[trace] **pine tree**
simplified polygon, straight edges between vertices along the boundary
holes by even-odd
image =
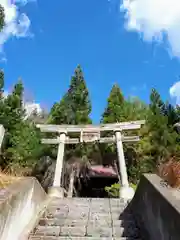
[[[167,102],[165,105],[164,111],[164,115],[167,116],[168,120],[168,124],[169,126],[173,126],[175,124],[180,121],[180,117],[178,113],[178,108],[173,106],[173,105]]]
[[[81,68],[79,64],[75,71],[74,76],[72,76],[71,81],[68,92],[65,94],[59,103],[55,103],[51,110],[50,114],[49,121],[50,122],[54,124],[86,124],[91,123],[91,120],[89,116],[91,112],[91,102],[90,102],[88,89],[87,89],[83,74],[83,73]]]
[[[72,76],[70,84],[69,89],[65,95],[63,97],[59,103],[55,103],[51,109],[48,122],[52,124],[72,124],[76,125],[81,124],[88,124],[92,122],[89,116],[91,112],[91,102],[90,102],[88,89],[87,89],[83,74],[81,67],[78,65],[73,76]],[[83,150],[82,152],[81,146],[74,146],[72,145],[66,148],[66,154],[68,155],[67,159],[68,158],[74,154],[79,156],[83,155]]]
[[[0,122],[2,125],[2,119],[1,118],[2,114],[4,111],[4,100],[3,102],[4,96],[4,73],[1,69],[0,71]]]
[[[5,23],[4,20],[5,22],[5,16],[4,9],[0,4],[0,31],[1,31]]]
[[[27,121],[22,121],[21,124],[16,125],[16,129],[14,130],[10,136],[9,140],[9,144],[6,149],[5,152],[7,163],[9,169],[18,171],[19,167],[21,172],[23,167],[28,168],[33,168],[33,167],[37,162],[41,155],[43,150],[43,147],[40,142],[40,134],[38,130],[36,129],[34,124],[31,124]]]
[[[177,120],[178,118],[177,122],[180,122],[180,105],[177,105],[176,108]]]
[[[148,105],[146,104],[138,98],[136,97],[130,97],[129,99],[125,101],[124,106],[124,117],[126,121],[133,121],[142,120],[146,120],[147,116],[148,109]]]
[[[16,126],[16,124],[20,124],[24,118],[25,114],[25,112],[23,104],[23,91],[24,89],[21,80],[19,80],[17,84],[15,84],[14,88],[11,94],[10,94],[3,100],[4,110],[4,111],[0,113],[0,119],[3,118],[1,123],[3,124],[6,129],[10,131],[10,130],[15,128]]]
[[[89,97],[89,93],[86,85],[81,67],[79,64],[75,70],[74,76],[72,76],[70,85],[67,96],[67,102],[69,107],[68,110],[69,110],[70,122],[72,124],[86,124],[91,123],[91,120],[89,116],[91,112],[91,103]]]
[[[92,122],[89,116],[91,112],[91,103],[89,97],[89,93],[86,85],[81,67],[78,65],[73,76],[72,76],[68,92],[64,96],[59,103],[55,103],[51,110],[50,114],[49,121],[54,124],[72,124],[76,125],[81,124],[88,124]],[[89,161],[87,156],[91,153],[92,146],[88,146],[86,149],[85,146],[80,144],[75,146],[71,145],[66,148],[66,165],[71,165],[71,167],[68,167],[68,173],[70,180],[71,189],[70,193],[72,194],[73,190],[74,180],[80,176],[74,172],[80,172],[88,166]],[[68,161],[72,156],[76,158],[74,163]],[[83,160],[86,159],[86,161]]]
[[[147,141],[149,141],[149,151],[148,153],[145,149],[147,155],[149,155],[153,165],[155,169],[156,168],[158,164],[165,160],[165,159],[173,154],[175,150],[176,141],[177,135],[171,126],[168,126],[168,118],[164,113],[164,107],[165,105],[161,99],[160,94],[154,89],[153,88],[150,97],[150,101],[148,118],[146,123],[147,125],[147,135],[148,133]]]
[[[4,73],[1,69],[0,72],[0,99],[4,98],[3,97],[4,89]]]
[[[68,103],[69,101],[67,99],[67,94],[65,94],[59,103],[57,102],[55,103],[51,109],[49,116],[48,122],[52,124],[59,124],[57,125],[66,124],[71,124],[71,118],[70,114],[72,114],[72,111],[70,111],[70,105]]]
[[[8,167],[13,168],[29,166],[33,164],[37,159],[41,151],[40,136],[37,130],[34,125],[24,120],[25,113],[23,101],[23,92],[24,90],[22,81],[20,79],[15,85],[13,91],[5,99],[3,95],[4,89],[4,73],[0,70],[0,94],[1,92],[0,99],[0,122],[4,127],[6,131],[5,138],[3,144],[1,155],[1,168]]]
[[[113,86],[109,96],[107,106],[102,116],[102,118],[101,122],[106,123],[113,123],[120,122],[124,121],[124,104],[125,102],[124,97],[121,91],[121,90],[117,84],[113,85]]]

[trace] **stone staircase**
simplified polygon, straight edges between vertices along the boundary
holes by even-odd
[[[140,240],[139,232],[136,226],[132,216],[130,213],[123,213],[123,211],[126,206],[120,199],[110,199],[94,198],[90,199],[84,198],[74,198],[70,199],[66,198],[62,199],[55,198],[51,203],[46,212],[45,212],[40,220],[38,225],[30,235],[28,240],[66,240],[70,239],[77,240],[96,240],[100,239],[105,240],[116,240],[120,239],[125,240],[132,240],[136,239]]]

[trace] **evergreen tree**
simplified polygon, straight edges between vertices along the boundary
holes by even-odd
[[[164,113],[165,117],[166,115],[168,119],[168,125],[171,126],[172,126],[176,123],[180,121],[180,117],[178,113],[178,107],[175,107],[171,104],[167,102],[165,105]]]
[[[136,97],[130,97],[129,99],[125,101],[124,106],[124,113],[125,121],[133,121],[142,120],[146,120],[148,111],[148,105],[146,104],[138,98]]]
[[[150,98],[150,108],[153,113],[155,113],[157,110],[160,114],[164,114],[165,106],[164,102],[162,100],[160,95],[157,91],[157,90],[153,88],[151,91]]]
[[[56,102],[51,109],[49,116],[48,122],[52,124],[59,124],[57,125],[66,124],[71,124],[71,115],[69,114],[73,113],[70,111],[70,105],[68,103],[69,101],[67,99],[67,93],[61,100],[59,103]]]
[[[89,116],[91,112],[91,102],[90,102],[88,89],[87,89],[83,74],[81,67],[78,65],[73,76],[72,76],[70,84],[69,89],[65,95],[63,97],[59,103],[55,103],[51,109],[48,122],[52,124],[72,124],[76,125],[81,124],[88,124],[92,122]],[[66,148],[66,154],[67,158],[72,157],[70,156],[75,155],[79,157],[83,155],[82,146],[75,145],[75,146],[72,145]]]
[[[55,124],[72,124],[76,125],[81,124],[88,124],[92,122],[89,116],[91,112],[91,103],[89,97],[89,93],[86,85],[81,67],[79,64],[75,70],[74,76],[72,76],[68,92],[64,96],[59,103],[55,103],[50,112],[49,122]],[[71,180],[70,181],[71,185],[70,189],[71,189],[70,193],[72,195],[74,182],[75,178],[79,177],[78,173],[85,169],[89,162],[88,156],[92,151],[92,146],[88,146],[88,148],[82,144],[78,145],[71,145],[66,148],[66,165],[71,165],[71,167],[68,167],[68,175]],[[70,161],[71,157],[75,157],[75,161],[73,162]]]
[[[178,122],[180,123],[180,105],[177,105],[176,107],[177,121]]]
[[[89,116],[91,112],[91,102],[90,102],[88,89],[87,89],[83,74],[83,73],[81,68],[79,64],[78,66],[75,70],[75,73],[73,77],[72,75],[71,81],[68,92],[67,92],[61,100],[60,103],[55,103],[51,110],[49,120],[49,122],[56,124],[86,124],[91,123],[91,120]]]
[[[5,17],[4,9],[0,4],[0,31],[1,31],[5,23],[5,21],[4,23]]]
[[[0,124],[2,122],[1,117],[1,115],[4,111],[4,105],[3,101],[4,97],[4,73],[1,69],[0,72]]]
[[[4,89],[4,74],[1,70],[0,72],[0,122],[4,127],[6,131],[5,138],[3,142],[2,150],[1,155],[1,167],[3,168],[8,166],[12,169],[13,166],[17,171],[17,166],[23,167],[32,165],[37,159],[37,157],[40,153],[41,149],[40,142],[40,136],[37,130],[34,125],[29,123],[29,122],[24,120],[25,113],[23,101],[23,93],[24,89],[21,79],[15,85],[13,91],[5,99],[3,95]]]
[[[102,116],[101,122],[104,123],[113,123],[122,122],[127,120],[127,116],[128,110],[127,112],[129,106],[127,106],[126,101],[120,88],[117,84],[114,84],[112,88],[109,96],[107,102],[107,106]],[[104,159],[104,164],[113,164],[115,158],[117,160],[116,145],[113,143],[110,144],[102,144],[99,146],[102,156],[103,161]]]
[[[109,96],[107,106],[102,116],[102,118],[101,122],[106,123],[113,123],[120,122],[124,121],[124,104],[125,102],[124,97],[121,91],[121,90],[117,84],[113,85],[113,86]]]
[[[149,112],[146,124],[146,128],[143,141],[141,143],[143,147],[141,150],[142,155],[145,160],[145,165],[147,166],[148,165],[150,171],[152,171],[157,168],[157,165],[166,160],[169,156],[173,155],[176,149],[176,143],[177,135],[173,129],[172,127],[168,126],[168,118],[164,113],[164,107],[165,105],[161,99],[160,94],[154,89],[153,88],[150,97],[150,99]],[[146,171],[147,171],[147,167],[146,166]]]
[[[3,97],[4,89],[4,73],[1,69],[0,72],[0,99],[4,98]]]
[[[8,131],[10,131],[16,128],[16,124],[20,124],[24,118],[25,114],[25,112],[23,104],[23,91],[24,89],[21,80],[16,84],[15,85],[11,95],[10,93],[3,101],[2,104],[4,107],[4,111],[0,112],[0,121]]]
[[[72,124],[86,124],[91,123],[91,120],[89,116],[91,112],[91,103],[89,97],[89,93],[86,85],[81,67],[79,64],[75,70],[75,72],[74,76],[72,76],[70,85],[67,96],[67,101],[69,106],[70,122]]]
[[[9,145],[5,151],[5,155],[7,159],[8,168],[11,170],[16,170],[14,171],[18,172],[19,167],[21,172],[23,168],[33,168],[33,167],[41,156],[43,150],[43,146],[41,145],[40,138],[40,134],[38,130],[36,129],[34,124],[31,124],[27,121],[22,121],[21,124],[16,125],[16,129],[15,130],[11,136],[9,140]]]

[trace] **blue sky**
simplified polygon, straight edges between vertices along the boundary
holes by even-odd
[[[165,36],[161,31],[162,26],[155,27],[152,16],[148,16],[148,22],[147,26],[143,23],[147,23],[146,14],[142,18],[142,13],[138,14],[138,7],[143,11],[139,6],[142,6],[141,0],[137,0],[137,6],[126,5],[118,0],[60,0],[46,1],[48,0],[27,1],[17,0],[16,5],[10,5],[7,0],[0,0],[4,4],[7,16],[5,29],[0,35],[0,67],[4,69],[6,78],[6,90],[9,91],[20,76],[24,83],[27,92],[39,103],[48,108],[56,101],[60,99],[66,91],[75,68],[79,63],[82,67],[89,90],[93,106],[92,118],[96,123],[99,119],[106,104],[106,100],[112,87],[113,83],[118,83],[122,89],[126,97],[133,95],[138,96],[145,101],[148,101],[151,88],[154,87],[160,92],[164,100],[166,99],[174,103],[179,100],[180,92],[180,85],[178,77],[180,73],[179,50],[172,39],[172,31]],[[120,11],[120,4],[124,4],[125,12]],[[137,25],[139,19],[145,21]],[[176,97],[170,97],[170,87],[172,95]],[[129,16],[126,15],[129,10]],[[169,42],[167,39],[169,35]]]

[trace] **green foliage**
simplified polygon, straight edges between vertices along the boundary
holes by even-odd
[[[180,121],[180,113],[178,113],[178,105],[177,108],[176,108],[167,102],[165,105],[164,113],[165,117],[166,115],[168,120],[168,125],[171,126],[172,126],[178,122]]]
[[[5,16],[4,9],[0,4],[0,32],[4,26],[5,22],[4,23],[5,19]]]
[[[74,76],[72,76],[70,85],[68,91],[63,97],[59,103],[55,103],[51,110],[49,118],[49,122],[55,124],[88,124],[92,122],[89,116],[91,112],[91,104],[90,102],[88,89],[87,89],[83,74],[81,67],[78,64],[78,66],[75,70]]]
[[[52,108],[50,112],[49,118],[48,122],[52,124],[70,124],[69,113],[69,108],[66,94],[59,103],[55,103]]]
[[[109,197],[116,197],[114,198],[119,197],[119,193],[120,185],[119,183],[116,183],[110,186],[106,186],[105,188],[105,191],[108,193]]]
[[[90,120],[89,115],[91,112],[91,105],[89,97],[89,93],[87,88],[86,85],[80,65],[76,68],[74,76],[72,77],[70,87],[69,87],[67,99],[68,99],[69,106],[71,110],[71,115],[70,113],[71,119],[71,124],[86,124],[91,123],[91,118]]]
[[[119,183],[115,183],[115,184],[110,185],[112,186],[107,186],[105,187],[105,191],[107,192],[109,197],[115,198],[119,197],[120,185]],[[137,185],[131,183],[130,186],[131,187],[136,191]]]
[[[132,121],[143,120],[141,119],[145,120],[147,119],[148,107],[148,105],[141,101],[139,98],[135,97],[132,97],[130,98],[124,102],[124,107],[123,109],[124,113],[125,121]]]
[[[67,92],[63,97],[59,103],[55,103],[51,109],[48,122],[52,124],[88,124],[92,122],[89,116],[91,112],[91,102],[90,102],[88,89],[87,89],[83,74],[81,67],[80,68],[79,64],[75,70],[74,76],[72,76],[69,88]],[[72,145],[67,147],[66,150],[66,158],[69,158],[73,156],[80,157],[82,157],[85,153],[85,155],[89,155],[91,151],[92,147],[90,145],[88,149],[85,145],[82,149],[82,144],[80,145]]]
[[[101,122],[106,123],[112,123],[116,122],[129,121],[146,119],[147,117],[148,110],[148,106],[137,98],[130,98],[126,101],[118,85],[114,85],[110,93],[110,95],[107,101],[108,102],[105,111],[102,116]],[[136,183],[136,179],[140,177],[141,173],[140,172],[138,158],[137,148],[137,144],[124,144],[124,149],[127,167],[130,180],[131,180]],[[109,158],[109,163],[112,164],[112,163],[116,158],[117,160],[116,145],[114,144],[104,144],[99,147],[103,156],[103,159],[106,159],[106,155],[114,154],[113,159]],[[137,132],[138,136],[141,133]],[[134,135],[136,132],[134,131],[133,132]]]
[[[19,166],[20,167],[28,167],[33,165],[38,158],[41,152],[40,137],[39,133],[33,124],[24,120],[25,116],[25,112],[23,102],[23,92],[24,90],[22,81],[20,79],[15,85],[11,94],[9,94],[6,98],[3,96],[4,86],[4,73],[0,70],[0,90],[1,94],[0,99],[0,124],[4,124],[3,125],[6,131],[5,138],[3,142],[2,152],[1,157],[1,168],[11,168]]]
[[[144,128],[143,128],[141,132],[142,136],[142,139],[137,150],[137,155],[140,160],[138,167],[140,173],[145,172],[157,172],[157,166],[165,161],[172,156],[176,155],[178,151],[178,135],[174,130],[173,126],[175,119],[179,119],[174,114],[178,111],[174,107],[163,103],[161,99],[160,94],[153,88],[150,97],[150,101],[146,124]]]
[[[150,109],[147,124],[149,128],[149,139],[152,146],[151,153],[151,155],[155,156],[157,161],[159,159],[166,158],[172,152],[174,147],[176,144],[176,140],[177,136],[175,132],[173,130],[171,126],[168,126],[168,115],[164,115],[163,108],[164,110],[164,105],[159,95],[156,90],[153,89],[151,94],[150,97],[151,102],[150,103]],[[171,110],[172,112],[172,108],[171,106]]]
[[[40,133],[35,127],[35,123],[42,122],[47,122],[53,124],[89,124],[92,122],[90,116],[91,110],[91,103],[88,90],[81,67],[77,66],[71,80],[68,91],[64,95],[60,101],[54,104],[49,114],[45,113],[44,117],[40,118],[35,114],[27,120],[25,120],[25,113],[23,99],[24,90],[22,81],[20,80],[16,83],[11,94],[4,98],[4,72],[0,70],[0,124],[3,124],[6,130],[5,139],[3,143],[0,163],[2,168],[9,167],[9,168],[30,167],[34,165],[40,157],[47,154],[51,156],[55,157],[57,153],[57,146],[52,149],[48,146],[42,146],[40,143]],[[137,131],[129,132],[129,134],[138,134],[141,138],[141,142],[134,144],[123,144],[128,174],[130,182],[137,184],[142,173],[147,172],[157,172],[157,166],[165,161],[172,156],[179,156],[180,150],[180,137],[174,127],[175,123],[180,122],[180,106],[173,107],[169,102],[164,103],[156,89],[152,89],[150,97],[150,104],[146,104],[136,97],[125,99],[119,86],[116,83],[112,88],[109,96],[107,100],[107,105],[102,116],[101,123],[115,123],[125,121],[141,120],[146,119],[146,124],[142,129]],[[75,166],[78,174],[83,169],[87,169],[87,165],[92,161],[101,165],[102,158],[104,163],[108,163],[113,164],[117,158],[116,148],[116,144],[100,144],[96,143],[87,145],[83,143],[78,145],[71,145],[66,147],[65,158],[66,161],[71,158],[74,157],[73,163],[67,161],[67,166],[71,164]],[[112,197],[119,195],[119,185],[116,184],[106,189]],[[1,20],[1,10],[0,12],[0,22]],[[72,172],[72,168],[68,168]],[[127,132],[122,133],[127,135]]]
[[[121,91],[121,90],[117,84],[114,84],[110,93],[110,95],[107,101],[107,106],[102,116],[102,118],[101,122],[104,123],[113,123],[120,122],[124,120],[124,100],[125,102],[124,97]]]
[[[14,163],[16,166],[18,165],[22,167],[33,167],[37,160],[40,156],[41,150],[40,138],[39,134],[34,125],[30,124],[27,122],[23,122],[19,125],[20,126],[16,125],[16,129],[10,139],[10,145],[11,145],[8,149],[7,148],[6,155],[10,160],[9,164],[13,167]]]
[[[178,154],[179,150],[179,137],[175,131],[174,132],[173,124],[179,121],[179,107],[174,107],[168,103],[165,104],[161,99],[160,94],[155,90],[157,89],[152,89],[150,97],[150,103],[151,104],[147,105],[137,98],[132,98],[125,100],[120,89],[117,85],[114,85],[111,91],[110,95],[108,99],[108,103],[102,118],[101,122],[106,123],[125,121],[140,120],[145,119],[146,123],[144,127],[139,131],[133,131],[132,134],[136,134],[141,137],[141,141],[137,144],[124,144],[124,149],[129,180],[136,183],[140,177],[142,173],[147,172],[152,172],[156,171],[158,165],[165,161],[169,157]],[[105,145],[100,147],[102,154],[113,153],[116,151],[116,146],[112,144]]]

